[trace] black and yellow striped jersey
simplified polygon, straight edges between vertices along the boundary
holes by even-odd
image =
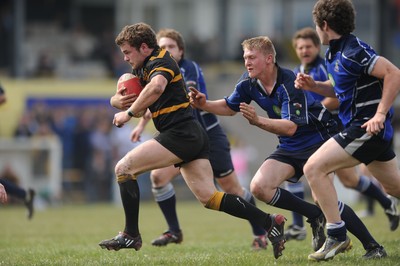
[[[169,128],[175,124],[185,120],[193,119],[193,110],[189,103],[189,98],[179,66],[176,62],[166,50],[159,47],[157,47],[149,57],[144,62],[143,68],[138,70],[134,70],[134,74],[140,77],[144,85],[150,82],[151,79],[157,75],[163,75],[168,80],[168,84],[161,96],[149,108],[152,114],[154,124],[157,130],[161,132]]]

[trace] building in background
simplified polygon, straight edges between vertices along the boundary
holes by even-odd
[[[241,59],[241,41],[249,36],[268,35],[276,44],[281,61],[294,61],[295,57],[291,49],[290,40],[293,33],[300,28],[313,25],[311,13],[315,0],[191,0],[165,0],[161,2],[157,0],[66,0],[62,1],[50,0],[5,0],[0,2],[0,31],[2,42],[0,42],[0,68],[13,77],[34,77],[41,73],[47,73],[63,78],[81,78],[106,75],[117,75],[120,71],[121,63],[115,53],[114,36],[124,25],[144,21],[157,30],[162,27],[170,27],[178,30],[186,37],[189,56],[201,63],[217,62]],[[379,53],[392,59],[395,63],[399,64],[400,31],[399,0],[354,0],[357,12],[357,35],[373,46]]]

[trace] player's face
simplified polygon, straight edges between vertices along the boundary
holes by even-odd
[[[256,49],[244,49],[244,53],[243,57],[244,59],[244,63],[250,77],[252,78],[256,78],[260,77],[270,60],[272,60],[272,55],[266,55],[264,54],[260,51]]]
[[[174,58],[178,63],[181,60],[183,52],[183,50],[180,50],[178,46],[176,41],[170,38],[166,37],[163,37],[159,39],[158,44],[161,48],[166,49]]]
[[[295,49],[297,56],[300,60],[302,65],[306,65],[312,63],[318,55],[320,50],[319,48],[320,47],[315,45],[311,39],[307,38],[300,38],[296,40],[296,44]]]
[[[321,44],[324,45],[328,45],[329,43],[329,39],[327,33],[322,29],[318,26],[316,26],[316,28],[317,34],[318,34],[321,41]]]
[[[142,67],[143,65],[144,60],[146,59],[146,55],[142,53],[141,48],[138,50],[130,45],[129,43],[125,42],[120,47],[120,49],[124,56],[124,61],[128,62],[132,67],[134,69],[138,69]]]

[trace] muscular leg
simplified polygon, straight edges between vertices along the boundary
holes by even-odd
[[[382,185],[384,189],[388,194],[397,198],[400,198],[400,173],[397,161],[397,156],[391,160],[386,162],[374,161],[366,166],[371,173]]]
[[[339,230],[339,234],[341,237],[340,241],[344,241],[346,238],[346,229],[342,223],[337,204],[338,200],[337,194],[333,183],[328,175],[338,169],[349,167],[359,164],[359,162],[342,149],[336,141],[332,139],[330,139],[322,145],[309,159],[304,167],[304,173],[317,200],[319,205],[323,211],[327,220],[328,225],[337,228],[333,231]]]
[[[125,155],[117,164],[115,168],[115,173],[120,187],[120,191],[124,209],[126,222],[125,223],[125,233],[133,237],[139,236],[138,221],[140,196],[140,193],[136,178],[140,174],[154,168],[160,168],[171,165],[180,161],[180,159],[154,140],[149,140],[140,145]],[[152,153],[144,152],[148,150],[152,150]]]
[[[295,175],[295,171],[292,165],[273,159],[267,159],[261,166],[254,177],[251,183],[251,190],[254,196],[260,200],[270,205],[283,209],[294,211],[308,218],[307,221],[311,226],[313,234],[312,245],[314,250],[318,250],[322,245],[326,238],[324,230],[325,218],[320,208],[315,205],[297,197],[285,189],[279,187],[282,183]]]

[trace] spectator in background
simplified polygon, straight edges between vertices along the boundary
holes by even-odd
[[[18,186],[17,181],[18,183],[18,177],[12,169],[10,165],[6,165],[1,174],[0,172],[0,185],[1,183],[0,192],[0,198],[4,204],[8,199],[7,194],[23,200],[24,203],[28,210],[28,219],[31,219],[33,216],[34,208],[33,201],[34,203],[35,192],[32,188],[27,191]],[[0,106],[6,102],[6,97],[5,92],[2,86],[0,84]]]
[[[39,55],[38,61],[36,66],[36,70],[34,74],[35,77],[53,77],[55,72],[55,64],[50,54],[46,51],[42,51]]]
[[[8,200],[6,191],[3,185],[1,183],[0,186],[0,202],[2,203],[6,203],[7,201]]]
[[[18,185],[19,178],[13,170],[10,165],[7,164],[4,168],[0,175],[0,183],[4,187],[7,194],[13,198],[20,200],[23,202],[27,209],[27,218],[32,219],[34,212],[34,205],[35,191],[32,189],[25,190]]]
[[[114,77],[114,57],[115,45],[113,41],[112,42],[113,37],[113,33],[112,29],[107,28],[102,31],[99,39],[96,43],[93,54],[95,58],[100,60],[103,62],[107,69],[110,77]],[[115,77],[119,77],[119,74],[118,76]],[[126,66],[126,64],[123,65]]]
[[[113,179],[113,174],[111,165],[112,163],[112,144],[110,135],[112,124],[109,122],[111,118],[105,114],[100,113],[97,117],[97,122],[93,131],[90,135],[89,139],[92,151],[90,166],[90,174],[85,177],[86,182],[87,196],[89,196],[89,201],[111,201],[111,187]]]
[[[33,125],[34,123],[30,112],[25,111],[22,115],[19,121],[15,130],[14,131],[14,137],[22,138],[26,137],[30,137],[33,135],[34,131]]]
[[[69,42],[71,56],[73,61],[78,62],[80,61],[89,59],[93,54],[95,47],[96,43],[96,39],[91,34],[87,32],[86,28],[81,24],[77,24],[72,30],[71,34],[70,43]]]
[[[6,101],[6,97],[5,92],[2,86],[1,85],[0,83],[0,105],[4,104]]]

